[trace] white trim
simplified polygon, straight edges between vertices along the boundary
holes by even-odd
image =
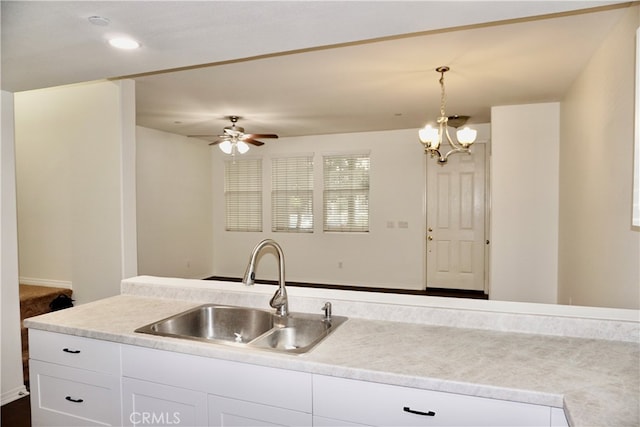
[[[72,282],[68,281],[53,280],[47,279],[36,278],[24,277],[20,276],[19,279],[19,284],[52,287],[56,287],[61,288],[72,289]]]
[[[634,140],[634,162],[632,207],[632,229],[640,230],[640,28],[638,28],[636,34],[636,73],[635,80],[636,84],[635,105],[635,117]]]
[[[120,94],[120,130],[121,134],[120,147],[120,171],[121,227],[121,279],[138,275],[137,251],[136,194],[136,134],[135,111],[135,81],[129,79],[118,82]]]
[[[19,274],[16,202],[16,176],[14,94],[0,90],[0,248],[0,347],[1,377],[0,386],[3,404],[6,396],[11,396],[18,390],[24,387],[21,346],[19,294],[18,278]]]
[[[11,390],[4,392],[0,398],[2,407],[6,404],[10,403],[24,397],[29,396],[29,393],[24,385],[22,385]]]

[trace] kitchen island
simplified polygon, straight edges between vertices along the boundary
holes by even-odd
[[[410,297],[366,296],[331,290],[290,290],[291,311],[319,312],[325,300],[333,301],[334,314],[350,317],[348,321],[308,353],[296,355],[279,352],[250,349],[135,333],[136,328],[206,303],[237,305],[265,308],[273,286],[263,285],[248,288],[236,283],[216,285],[205,281],[143,277],[123,281],[121,295],[25,320],[29,328],[162,351],[324,376],[492,399],[561,408],[571,426],[640,425],[640,345],[637,340],[638,322],[631,317],[615,321],[566,317],[551,315],[528,315],[456,308],[458,301],[430,299],[428,304],[413,304]],[[445,308],[440,301],[450,303]],[[478,327],[469,327],[469,321]]]

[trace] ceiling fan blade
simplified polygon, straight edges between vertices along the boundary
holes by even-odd
[[[262,138],[278,138],[278,135],[276,134],[244,134],[243,139],[247,139]]]
[[[216,145],[226,140],[216,140],[218,141],[211,142],[209,145],[209,146]]]
[[[253,144],[251,145],[259,146],[264,145],[264,142],[252,139],[253,138],[243,138],[243,141],[246,143]]]
[[[212,135],[187,135],[187,137],[193,138],[208,139],[217,138],[221,139],[217,142],[222,142],[222,141],[230,138],[226,135],[214,135],[210,134]]]

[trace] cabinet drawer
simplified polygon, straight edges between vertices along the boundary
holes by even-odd
[[[486,426],[541,426],[550,424],[551,408],[544,406],[425,390],[338,378],[314,375],[313,380],[313,400],[314,416],[324,417],[375,426],[449,426],[453,425]]]
[[[32,419],[34,426],[55,425],[120,425],[120,378],[117,376],[82,370],[35,360],[30,360]]]
[[[32,359],[100,372],[120,375],[120,345],[116,343],[33,329],[29,329],[29,357]]]

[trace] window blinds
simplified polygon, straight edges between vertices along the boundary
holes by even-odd
[[[329,155],[323,156],[324,190],[324,231],[355,232],[369,232],[369,181],[370,159],[369,154],[352,154],[350,155]]]
[[[262,231],[262,158],[247,158],[235,159],[225,161],[225,181],[224,185],[226,221],[225,230],[230,231]]]
[[[297,156],[299,157],[272,158],[272,232],[313,232],[313,156]]]

